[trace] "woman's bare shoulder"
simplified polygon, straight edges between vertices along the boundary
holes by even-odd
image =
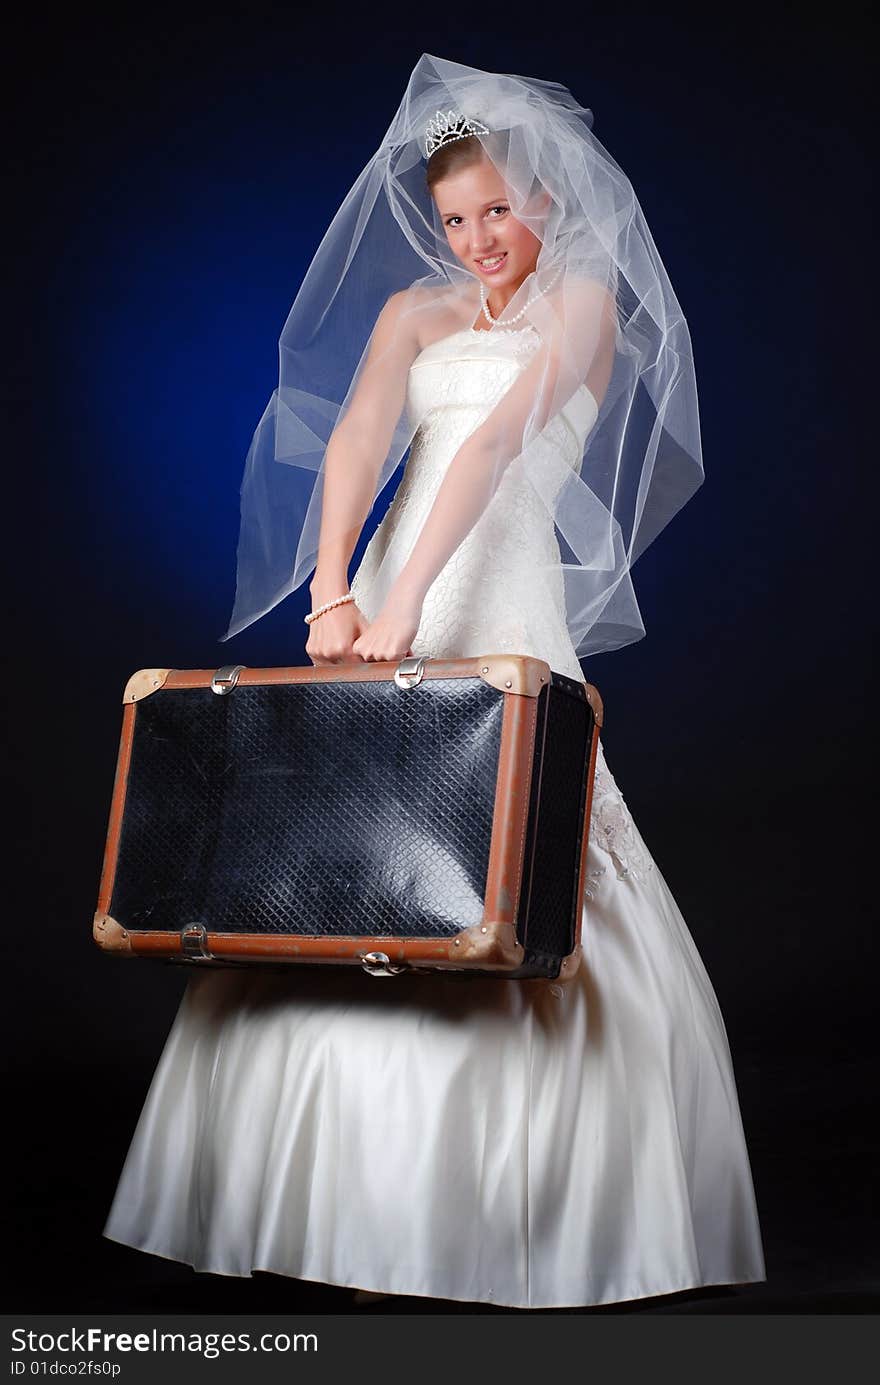
[[[416,282],[416,283],[393,292],[387,298],[379,314],[379,319],[399,321],[409,317],[417,317],[426,313],[440,304],[444,296],[442,288]]]
[[[417,281],[410,285],[391,293],[386,301],[386,306],[389,304],[419,306],[427,306],[441,301],[449,296],[449,288],[439,285],[426,284],[422,281]]]
[[[460,297],[449,285],[437,285],[419,281],[389,295],[380,315],[380,322],[393,323],[398,330],[402,329],[420,347],[442,333],[441,328],[451,332],[462,316]]]

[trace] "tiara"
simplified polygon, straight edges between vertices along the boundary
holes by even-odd
[[[442,146],[453,141],[474,135],[487,135],[491,132],[481,122],[469,119],[453,110],[445,112],[439,110],[426,126],[425,133],[427,158]]]

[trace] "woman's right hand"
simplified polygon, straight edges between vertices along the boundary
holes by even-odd
[[[354,642],[366,629],[369,623],[357,606],[355,602],[348,602],[326,612],[310,624],[305,652],[314,665],[357,663],[363,662],[360,656],[354,653],[352,647]]]

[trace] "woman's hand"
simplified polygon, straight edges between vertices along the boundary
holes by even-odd
[[[369,623],[354,602],[348,602],[326,612],[310,624],[305,651],[314,665],[341,664],[361,662],[359,655],[353,652],[353,644],[368,627]]]
[[[368,624],[365,631],[354,642],[352,648],[355,655],[366,661],[397,661],[411,653],[411,642],[416,636],[421,618],[422,602],[416,598],[404,596],[390,596],[374,621]]]

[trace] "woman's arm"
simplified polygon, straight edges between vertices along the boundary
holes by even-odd
[[[372,335],[368,355],[348,410],[331,435],[325,454],[321,520],[316,567],[309,587],[317,605],[348,589],[348,566],[375,494],[376,482],[404,404],[408,370],[419,348],[414,327],[408,327],[405,311],[408,294],[404,291],[391,295],[381,312]]]
[[[325,456],[320,530],[316,568],[309,584],[313,608],[348,591],[348,566],[375,494],[376,482],[405,402],[407,375],[419,345],[412,318],[406,316],[407,290],[390,296],[377,320],[366,361],[348,409],[330,436]],[[366,621],[353,603],[347,603],[324,614],[310,626],[305,652],[315,665],[352,660],[352,644],[366,627]]]

